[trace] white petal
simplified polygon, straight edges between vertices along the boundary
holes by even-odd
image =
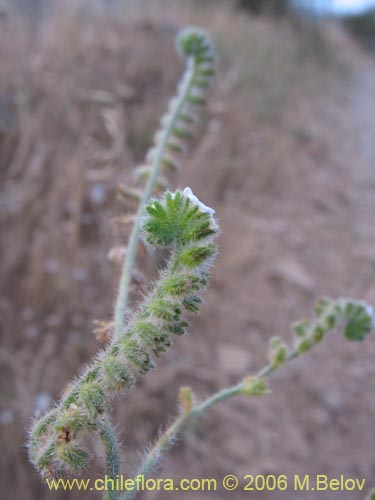
[[[213,215],[215,214],[215,210],[207,206],[200,201],[193,193],[190,187],[186,187],[183,191],[183,195],[184,195],[190,199],[190,200],[194,205],[198,206],[201,211],[208,214]]]
[[[373,306],[368,304],[366,308],[366,310],[367,312],[370,317],[374,318],[374,310]]]

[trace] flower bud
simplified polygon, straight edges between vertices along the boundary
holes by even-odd
[[[160,319],[168,322],[172,322],[179,319],[181,313],[181,309],[176,302],[167,299],[155,298],[149,305],[149,309],[154,316]]]
[[[312,340],[309,338],[302,338],[301,340],[297,340],[295,344],[295,348],[298,354],[302,354],[306,352],[311,349],[312,345]]]
[[[101,387],[97,383],[91,382],[86,382],[81,385],[80,390],[80,397],[86,407],[88,413],[91,419],[94,420],[98,414],[102,414],[106,410],[108,409],[108,403],[104,393]]]
[[[75,473],[78,473],[88,466],[90,457],[88,453],[82,448],[77,445],[70,442],[58,442],[56,446],[56,454],[58,461],[62,463],[63,467],[68,469]]]
[[[187,386],[185,386],[180,388],[179,395],[179,401],[181,408],[181,409],[184,414],[188,413],[192,410],[193,404],[193,396],[191,387]]]
[[[287,346],[283,343],[279,337],[274,337],[270,339],[269,346],[269,360],[272,367],[275,368],[279,367],[286,359],[288,352]]]
[[[125,357],[142,373],[147,373],[154,365],[151,359],[149,354],[138,345],[137,341],[132,339],[130,334],[121,340],[121,345],[122,351]]]
[[[298,337],[304,337],[308,335],[310,331],[311,325],[309,321],[308,320],[304,320],[296,322],[291,326]]]
[[[107,386],[107,390],[111,392],[120,390],[121,389],[129,387],[133,384],[134,378],[129,368],[124,365],[121,361],[114,356],[108,355],[102,359],[101,363],[104,377],[105,385]]]
[[[243,381],[242,391],[241,391],[244,395],[251,396],[258,396],[265,395],[270,393],[266,380],[262,378],[258,378],[258,377],[253,375],[246,377]]]

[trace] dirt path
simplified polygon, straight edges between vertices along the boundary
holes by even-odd
[[[367,276],[364,276],[365,292],[365,297],[367,301],[375,306],[375,224],[374,220],[375,208],[375,62],[368,65],[357,74],[353,96],[353,109],[354,121],[357,126],[358,141],[360,158],[358,175],[361,191],[357,208],[357,222],[361,239],[362,257],[369,260],[372,264],[372,268]],[[373,395],[372,418],[375,423],[375,369],[373,364],[368,374],[371,381],[370,390]],[[369,344],[372,360],[375,356],[375,341]],[[375,448],[375,432],[373,432],[371,438],[373,450]],[[372,458],[372,476],[375,472],[375,457]]]
[[[354,110],[356,117],[360,134],[360,143],[362,155],[364,162],[364,166],[368,168],[365,173],[370,179],[375,180],[375,95],[375,63],[371,66],[367,67],[360,71],[356,78],[356,90],[354,94]]]
[[[373,265],[372,272],[363,277],[364,292],[368,301],[374,304],[375,300],[375,226],[373,216],[375,212],[375,100],[375,65],[371,60],[368,65],[363,65],[357,73],[353,83],[352,114],[353,124],[355,128],[354,134],[356,141],[358,154],[356,163],[353,167],[358,181],[358,195],[355,207],[357,232],[359,240],[359,257],[371,261]]]

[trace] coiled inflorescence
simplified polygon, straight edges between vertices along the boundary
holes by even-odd
[[[169,262],[149,294],[128,322],[120,336],[98,356],[96,360],[73,385],[57,406],[34,425],[30,435],[29,451],[31,461],[43,475],[69,471],[78,472],[88,464],[89,456],[82,443],[83,434],[96,432],[102,439],[106,447],[116,448],[116,441],[106,415],[109,409],[111,397],[120,391],[128,389],[134,384],[138,375],[146,373],[154,366],[156,358],[170,347],[173,335],[184,335],[188,326],[186,315],[200,311],[201,293],[207,286],[210,268],[217,251],[215,241],[219,228],[213,217],[213,210],[206,207],[187,189],[182,192],[167,192],[161,200],[152,199],[146,207],[143,223],[144,238],[149,244],[171,248]]]
[[[375,328],[374,311],[371,305],[364,302],[347,298],[332,299],[330,298],[322,298],[316,303],[314,311],[316,316],[312,321],[304,320],[294,323],[293,327],[295,335],[295,339],[292,351],[285,345],[279,337],[275,337],[270,340],[269,351],[270,364],[273,369],[277,368],[288,359],[298,356],[308,351],[323,340],[326,335],[335,328],[339,326],[346,338],[352,341],[362,341]]]
[[[179,165],[178,158],[179,154],[185,152],[187,148],[187,142],[194,137],[202,110],[206,103],[207,95],[215,69],[216,54],[213,42],[206,32],[197,28],[186,28],[179,33],[176,41],[177,49],[187,60],[187,67],[178,87],[177,94],[169,103],[168,111],[160,120],[160,128],[154,136],[154,143],[147,155],[145,164],[137,168],[136,173],[140,178],[147,178],[151,173],[155,161],[167,170],[175,171]]]

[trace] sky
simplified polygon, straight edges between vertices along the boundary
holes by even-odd
[[[320,15],[325,13],[337,15],[348,14],[359,14],[372,7],[375,7],[375,0],[291,0],[295,5],[300,6],[317,14]]]
[[[360,12],[364,10],[369,7],[375,7],[375,0],[328,0],[323,3],[327,3],[327,7],[331,10],[342,13],[353,12]]]
[[[316,12],[326,12],[336,14],[351,14],[360,13],[364,11],[370,7],[375,7],[375,0],[294,0],[297,4],[301,4],[309,8],[313,8]]]

